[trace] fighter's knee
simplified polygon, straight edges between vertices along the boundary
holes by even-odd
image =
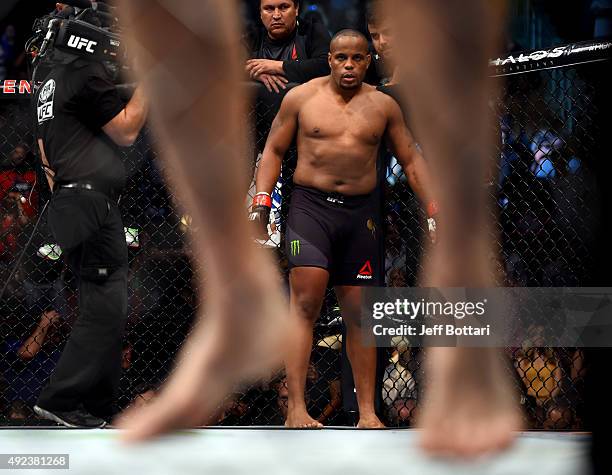
[[[352,332],[362,332],[362,326],[360,318],[356,317],[352,314],[346,314],[342,314],[343,321],[346,325],[347,331]]]
[[[351,305],[344,304],[340,310],[342,314],[344,319],[353,321],[357,323],[361,323],[361,307],[358,305],[349,304]]]
[[[300,317],[311,321],[315,321],[319,316],[321,306],[321,302],[316,299],[307,297],[299,297],[295,298],[292,298],[291,303],[292,308],[293,306],[294,313]]]

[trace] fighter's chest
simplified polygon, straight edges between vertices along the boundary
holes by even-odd
[[[385,119],[377,109],[370,107],[343,107],[328,103],[304,108],[300,113],[299,120],[301,133],[310,138],[331,139],[343,138],[378,143],[384,134],[386,125]]]

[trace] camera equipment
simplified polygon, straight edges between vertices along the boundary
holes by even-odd
[[[67,63],[79,58],[104,63],[117,79],[127,60],[117,17],[115,14],[116,8],[100,1],[80,0],[67,0],[61,10],[56,10],[50,14],[35,21],[33,27],[34,36],[26,44],[26,51],[31,59],[34,87],[36,87],[36,72],[39,66],[45,62],[54,63]]]

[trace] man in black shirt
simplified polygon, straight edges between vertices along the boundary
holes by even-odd
[[[121,369],[121,339],[127,315],[127,277],[128,269],[127,250],[122,221],[117,202],[125,181],[125,171],[116,146],[129,146],[134,142],[145,121],[147,108],[142,91],[138,87],[127,105],[122,101],[110,75],[103,64],[79,57],[68,57],[67,61],[52,63],[48,73],[35,93],[36,137],[53,196],[48,211],[49,228],[79,280],[79,317],[49,383],[40,394],[35,410],[39,416],[73,427],[102,427],[114,411],[114,402]]]
[[[299,0],[260,0],[260,15],[263,27],[246,33],[245,41],[250,59],[246,63],[246,70],[252,79],[263,83],[269,91],[281,92],[287,82],[300,84],[315,78],[330,74],[327,58],[331,38],[323,23],[313,20],[298,20],[299,8]]]
[[[244,39],[249,57],[244,68],[251,79],[266,86],[257,88],[256,110],[257,122],[256,126],[258,150],[262,150],[273,120],[289,87],[307,82],[314,78],[329,75],[329,67],[327,59],[331,37],[323,24],[315,19],[303,20],[298,18],[299,10],[299,0],[260,0],[260,16],[263,26],[246,32]]]

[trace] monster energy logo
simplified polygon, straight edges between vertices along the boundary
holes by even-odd
[[[295,256],[300,254],[300,241],[298,240],[295,240],[291,241],[291,253],[294,257]]]

